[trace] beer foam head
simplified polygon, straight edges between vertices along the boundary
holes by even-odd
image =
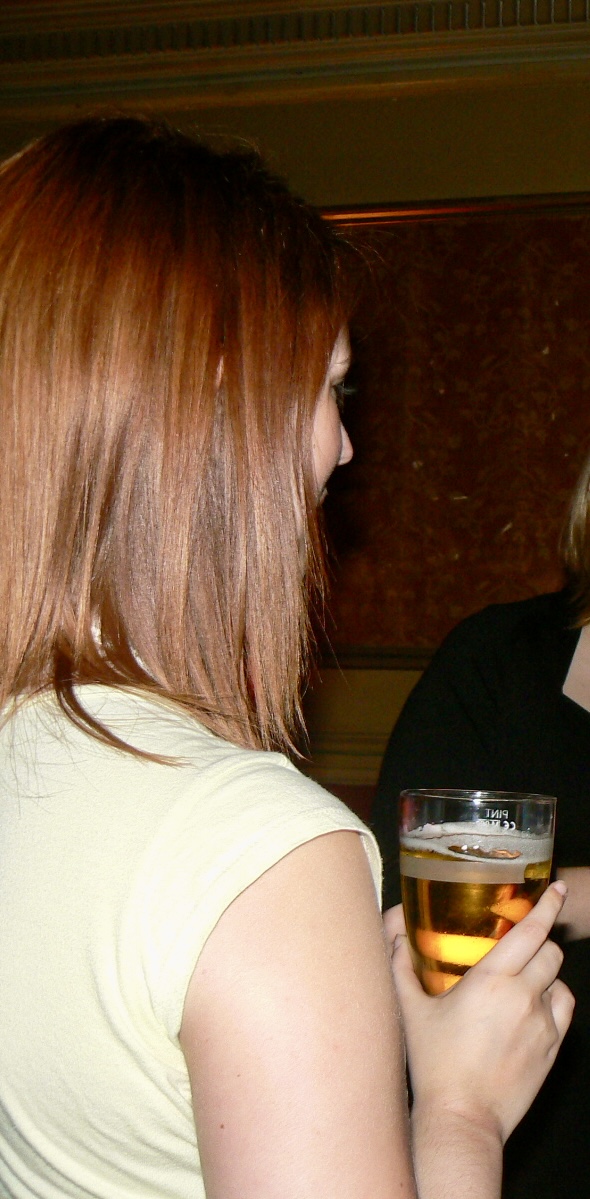
[[[438,824],[426,824],[411,831],[400,833],[400,843],[403,850],[422,853],[429,851],[456,860],[464,859],[476,861],[497,856],[513,857],[524,864],[549,860],[552,854],[552,838],[545,834],[539,835],[506,827],[481,819],[476,821]]]

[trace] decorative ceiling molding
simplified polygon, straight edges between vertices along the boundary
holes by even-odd
[[[250,102],[286,96],[354,92],[394,87],[414,81],[447,80],[516,68],[590,72],[590,0],[397,0],[387,3],[290,3],[285,0],[248,0],[244,3],[152,3],[91,0],[77,4],[9,0],[0,11],[0,104],[5,114],[43,107],[51,115],[74,105],[112,100],[145,102],[147,97],[165,106]]]

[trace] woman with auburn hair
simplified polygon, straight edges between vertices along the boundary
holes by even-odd
[[[340,803],[298,772],[288,758],[299,721],[299,685],[307,655],[309,602],[322,594],[322,541],[317,511],[329,476],[352,452],[336,403],[349,364],[342,247],[326,224],[268,173],[252,151],[217,151],[154,122],[121,117],[83,120],[35,142],[0,170],[0,400],[3,436],[0,644],[2,691],[0,845],[0,1192],[10,1197],[274,1199],[381,1199],[499,1194],[502,1145],[549,1070],[572,1014],[571,995],[556,978],[561,953],[545,938],[564,900],[559,884],[449,995],[432,1000],[420,991],[402,934],[390,960],[379,914],[380,862],[370,832]],[[400,1007],[404,1020],[414,1099],[408,1123]],[[391,940],[400,925],[395,912],[386,919]]]

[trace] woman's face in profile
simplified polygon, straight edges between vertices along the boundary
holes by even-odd
[[[330,362],[317,402],[314,420],[312,450],[318,502],[321,503],[325,497],[327,481],[336,467],[348,463],[352,457],[353,451],[349,437],[342,423],[339,402],[341,388],[350,365],[350,345],[347,329],[343,328],[340,332],[334,346]]]

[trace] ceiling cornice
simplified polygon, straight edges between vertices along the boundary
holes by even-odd
[[[395,0],[389,3],[293,3],[289,0],[246,0],[242,2],[144,3],[140,0],[85,0],[81,3],[6,0],[0,12],[0,105],[4,114],[21,115],[42,108],[49,116],[71,111],[72,106],[109,102],[142,104],[149,100],[161,107],[209,105],[380,91],[418,83],[486,79],[506,70],[544,74],[568,71],[590,76],[590,0]]]

